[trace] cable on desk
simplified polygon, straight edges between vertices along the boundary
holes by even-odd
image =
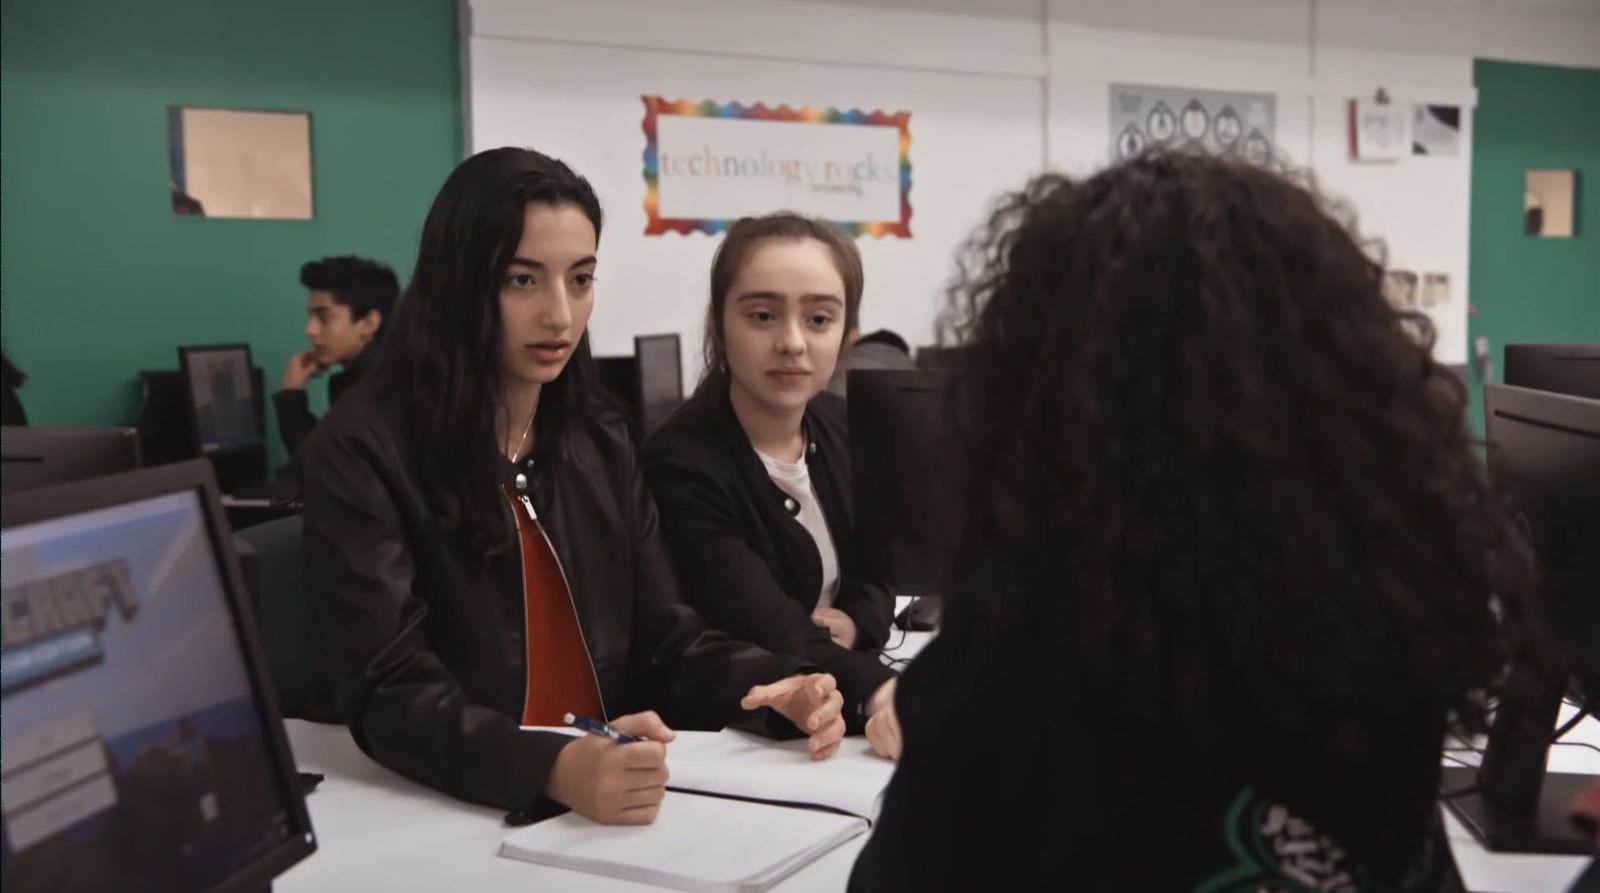
[[[907,630],[900,628],[900,636],[898,641],[891,645],[886,644],[881,653],[885,665],[897,671],[901,670],[911,662],[910,658],[891,657],[888,653],[899,649],[904,645],[907,637]]]
[[[1446,733],[1461,747],[1445,747],[1444,752],[1472,752],[1480,755],[1484,753],[1484,748],[1475,744],[1457,731],[1451,730]],[[1566,742],[1558,740],[1552,740],[1549,745],[1556,746],[1583,746],[1600,752],[1600,747],[1582,742]],[[1580,714],[1587,712],[1593,717],[1593,711],[1586,711],[1583,705],[1570,697],[1566,697],[1562,700],[1564,704],[1579,710]],[[1562,733],[1556,732],[1556,738],[1560,737]]]
[[[1474,769],[1479,768],[1478,764],[1468,762],[1447,753],[1443,755],[1444,759],[1448,760],[1461,766]]]
[[[908,632],[905,628],[899,628],[900,636],[899,641],[892,645],[887,646],[883,649],[885,652],[897,650],[904,645]],[[892,657],[891,660],[898,660]]]

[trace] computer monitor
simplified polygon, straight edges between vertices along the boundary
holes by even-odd
[[[630,424],[637,426],[639,422],[641,395],[639,389],[640,378],[638,357],[633,356],[594,357],[595,366],[602,386],[621,406],[628,414]]]
[[[243,344],[179,348],[180,368],[177,379],[182,398],[178,416],[170,425],[188,435],[187,449],[180,457],[203,456],[211,461],[220,487],[229,495],[281,492],[269,479],[270,470],[265,432],[264,391],[261,371],[252,365],[249,347]]]
[[[167,464],[197,457],[199,453],[196,442],[187,386],[182,371],[173,370],[140,370],[137,383],[139,410],[138,428],[144,464],[148,466]],[[265,394],[265,377],[260,367],[251,367],[252,389],[259,394]],[[256,423],[261,430],[266,430],[265,400],[257,405]],[[265,464],[263,443],[263,469]]]
[[[0,599],[0,711],[4,714],[0,862],[7,893],[64,889],[205,893],[256,893],[315,849],[315,841],[255,628],[249,614],[209,465],[193,461],[3,496],[3,595]]]
[[[1489,849],[1555,853],[1587,853],[1589,845],[1568,822],[1566,812],[1583,788],[1597,780],[1595,776],[1545,772],[1545,764],[1562,701],[1574,676],[1581,681],[1588,710],[1595,710],[1596,683],[1600,681],[1600,538],[1600,401],[1501,385],[1485,387],[1486,424],[1494,486],[1509,493],[1531,534],[1537,569],[1536,603],[1545,627],[1555,636],[1559,660],[1547,672],[1531,666],[1513,666],[1496,712],[1480,769],[1445,768],[1443,785],[1447,791],[1474,791],[1446,801],[1452,810]]]
[[[947,492],[939,470],[948,467],[944,453],[950,448],[953,429],[949,419],[949,373],[926,370],[851,370],[847,374],[852,490],[856,550],[863,579],[890,587],[894,595],[936,595],[937,519],[941,517],[936,497]]]
[[[635,338],[635,354],[638,377],[640,423],[644,434],[648,435],[668,419],[684,401],[681,360],[680,337],[677,333],[640,336]]]
[[[922,346],[916,350],[915,364],[919,369],[930,370],[946,370],[956,368],[964,348],[949,346]]]
[[[3,460],[3,475],[0,485],[9,494],[42,486],[91,478],[133,470],[140,467],[140,443],[135,429],[122,427],[44,428],[6,426],[0,434],[0,456]]]
[[[1504,353],[1504,384],[1513,386],[1596,399],[1600,399],[1600,344],[1507,344]]]
[[[261,448],[265,439],[264,432],[258,422],[258,406],[264,401],[253,386],[251,375],[252,364],[249,346],[245,344],[179,347],[180,369],[184,377],[197,448],[202,456]]]

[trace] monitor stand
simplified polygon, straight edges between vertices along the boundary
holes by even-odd
[[[1569,810],[1584,788],[1598,781],[1595,775],[1546,772],[1536,802],[1527,810],[1511,809],[1496,805],[1477,792],[1445,801],[1446,805],[1485,847],[1493,851],[1587,855],[1592,853],[1592,840],[1585,837],[1570,821]],[[1461,789],[1477,782],[1478,770],[1470,768],[1447,767],[1442,770],[1441,784],[1445,791]]]
[[[1444,792],[1473,788],[1473,793],[1446,799],[1446,805],[1486,848],[1495,851],[1567,854],[1590,854],[1593,846],[1570,822],[1569,811],[1584,788],[1598,780],[1593,775],[1547,772],[1546,765],[1569,679],[1565,667],[1527,664],[1515,667],[1506,679],[1478,768],[1445,767],[1441,779]]]

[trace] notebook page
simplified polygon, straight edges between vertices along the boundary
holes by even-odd
[[[873,753],[865,737],[846,737],[835,756],[823,761],[811,761],[804,739],[778,741],[727,728],[719,732],[680,731],[666,749],[671,789],[828,807],[875,821],[895,764]],[[568,727],[523,727],[527,730],[579,734]]]
[[[733,730],[717,732],[682,732],[668,747],[669,786],[676,789],[824,806],[875,821],[883,792],[893,773],[895,764],[872,753],[868,742],[862,737],[845,738],[837,754],[825,761],[811,761],[805,740],[776,741]]]
[[[502,840],[500,856],[673,888],[711,893],[764,890],[835,847],[866,831],[866,823],[858,818],[669,791],[656,822],[647,826],[616,826],[599,824],[570,812],[514,832]]]

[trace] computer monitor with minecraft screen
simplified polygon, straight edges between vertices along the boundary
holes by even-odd
[[[4,718],[0,864],[8,893],[62,888],[207,893],[263,890],[275,875],[314,851],[314,839],[217,497],[208,465],[198,461],[6,495],[0,561],[6,570],[0,608],[0,700]]]

